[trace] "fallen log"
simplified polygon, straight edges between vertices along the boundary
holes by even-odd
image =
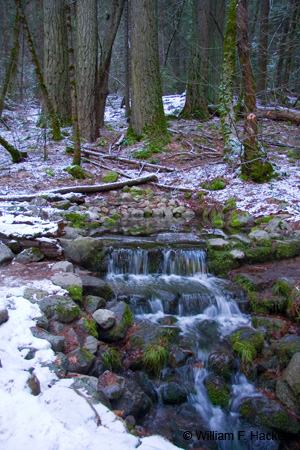
[[[187,188],[176,186],[160,184],[159,183],[151,182],[150,184],[159,188],[162,189],[175,191],[190,192],[194,190],[191,188]]]
[[[159,180],[155,174],[152,174],[147,176],[129,180],[98,185],[90,185],[72,186],[59,188],[47,191],[43,191],[35,194],[26,195],[6,196],[0,196],[0,201],[30,201],[38,197],[42,197],[46,198],[54,194],[83,193],[81,194],[89,193],[93,193],[106,191],[118,189],[122,188],[126,186],[133,186],[150,182]]]
[[[263,107],[259,106],[261,107],[257,107],[256,112],[255,111],[257,117],[260,118],[268,118],[273,120],[284,121],[290,121],[296,124],[300,124],[300,110],[293,109],[289,108],[279,107],[273,107],[269,108],[267,107]]]
[[[119,170],[113,169],[105,165],[100,164],[90,160],[91,159],[88,159],[88,163],[92,164],[100,168],[102,168],[106,170],[118,172],[117,173],[120,175],[126,178],[131,179],[131,177],[123,172]]]

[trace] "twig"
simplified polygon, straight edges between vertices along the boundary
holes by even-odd
[[[97,426],[100,426],[102,424],[100,415],[99,414],[93,405],[90,399],[88,398],[81,392],[77,389],[73,387],[71,388],[80,396],[84,398],[91,408],[95,414],[96,416],[96,422]]]
[[[174,186],[165,185],[152,182],[151,184],[159,188],[164,189],[176,191],[190,192],[194,189],[180,187]]]
[[[88,164],[89,163],[101,168],[112,171],[113,170],[119,174],[120,175],[121,175],[126,178],[132,179],[133,178],[129,176],[123,172],[119,171],[120,170],[113,169],[109,167],[102,164],[100,164],[90,160],[88,160]]]

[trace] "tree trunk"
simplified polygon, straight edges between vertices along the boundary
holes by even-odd
[[[68,58],[67,35],[65,20],[65,6],[64,1],[58,0],[43,0],[44,20],[44,76],[46,85],[54,106],[55,112],[63,124],[69,124],[71,119],[70,84],[68,74]]]
[[[293,55],[293,51],[295,35],[297,24],[298,23],[297,16],[299,16],[299,2],[295,0],[292,0],[291,8],[292,10],[291,17],[290,30],[288,36],[288,42],[286,62],[285,68],[284,81],[283,81],[285,89],[289,88],[288,87],[291,69],[291,64]]]
[[[104,116],[106,103],[106,99],[109,92],[108,89],[108,84],[111,59],[113,46],[123,11],[125,0],[113,0],[110,12],[108,15],[104,36],[101,54],[100,64],[99,71],[99,123],[100,127],[104,127]]]
[[[46,107],[50,116],[51,124],[52,124],[53,138],[55,140],[60,140],[61,138],[59,121],[55,112],[55,110],[47,89],[40,67],[34,45],[28,25],[25,15],[24,9],[23,5],[22,0],[15,0],[20,18],[20,20],[23,26],[24,34],[26,35],[29,48],[33,64],[34,64],[35,70]]]
[[[210,2],[210,14],[209,27],[210,35],[209,46],[210,50],[209,55],[209,75],[208,98],[208,102],[214,104],[218,104],[218,90],[220,85],[222,60],[223,58],[223,51],[224,29],[226,13],[226,4],[225,0],[215,0]]]
[[[235,71],[236,49],[236,36],[237,32],[236,15],[236,10],[239,0],[230,0],[227,18],[224,40],[224,48],[222,72],[222,77],[219,92],[219,114],[220,114],[222,130],[224,146],[224,159],[229,161],[231,163],[235,163],[237,159],[240,155],[242,150],[242,144],[238,136],[235,120],[234,97],[234,81]]]
[[[239,0],[237,7],[237,43],[240,62],[242,70],[242,74],[244,89],[244,100],[246,111],[246,116],[244,124],[244,137],[243,141],[244,151],[242,158],[242,173],[255,182],[262,182],[269,179],[273,173],[273,169],[262,146],[258,143],[256,116],[254,113],[256,108],[256,104],[255,83],[250,58],[250,47],[248,42],[247,7],[247,0]]]
[[[157,0],[131,0],[132,13],[131,46],[132,68],[132,94],[131,117],[131,129],[137,136],[151,139],[160,137],[166,134],[166,123],[163,106],[159,62],[158,36],[157,13]]]
[[[9,86],[12,75],[14,72],[17,65],[19,54],[20,45],[19,41],[20,29],[20,17],[17,11],[15,19],[13,35],[13,43],[10,54],[8,65],[6,69],[5,78],[3,84],[0,100],[0,118],[1,118],[4,106],[4,102]]]
[[[269,11],[269,4],[270,0],[261,0],[261,8],[260,29],[259,48],[258,71],[257,92],[266,102],[267,75],[267,71],[268,49],[268,33]]]
[[[191,45],[188,80],[185,105],[179,117],[188,118],[195,118],[200,120],[204,120],[208,119],[207,99],[204,94],[205,80],[205,76],[207,79],[207,69],[208,55],[207,51],[202,49],[208,48],[208,43],[209,39],[208,32],[209,2],[206,0],[194,0],[193,7],[193,29]],[[208,23],[202,23],[203,20]]]
[[[69,65],[69,82],[71,102],[72,124],[74,143],[74,150],[73,165],[81,165],[81,150],[80,135],[78,118],[77,103],[76,81],[75,76],[75,61],[73,43],[72,21],[71,8],[68,3],[66,6],[66,19],[67,39],[69,58],[68,57]]]
[[[128,0],[125,0],[124,9],[124,64],[125,68],[124,73],[125,83],[124,81],[125,87],[125,115],[128,119],[130,115],[130,64],[129,41],[129,13]]]
[[[99,136],[99,85],[98,72],[97,43],[97,0],[77,0],[75,5],[76,7],[76,29],[77,57],[76,73],[77,91],[77,100],[79,125],[81,136],[90,142],[94,142]]]
[[[20,153],[17,149],[7,142],[4,138],[0,136],[0,145],[4,147],[10,154],[12,158],[12,162],[15,163],[16,163],[20,162],[22,158]]]

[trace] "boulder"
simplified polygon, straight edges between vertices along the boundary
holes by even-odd
[[[280,401],[287,406],[292,410],[298,415],[300,414],[300,380],[299,376],[300,370],[300,352],[295,353],[284,372],[282,377],[278,380],[276,388],[276,394]]]
[[[88,296],[87,296],[85,301],[84,304],[85,310],[89,313],[93,313],[97,310],[105,307],[106,303],[105,299],[101,297],[90,295]]]
[[[65,338],[61,336],[59,336],[53,335],[44,330],[39,330],[38,328],[32,327],[31,326],[31,331],[34,337],[47,340],[51,345],[51,349],[52,348],[54,352],[60,352],[63,350],[65,342]]]
[[[51,271],[70,272],[74,272],[74,267],[72,263],[68,261],[59,261],[52,266]]]
[[[96,272],[101,272],[101,264],[105,253],[104,251],[103,244],[100,240],[89,237],[79,237],[76,239],[71,241],[64,244],[64,251],[67,258],[91,271]]]
[[[296,353],[300,352],[300,336],[296,335],[285,335],[284,337],[279,340],[276,341],[272,346],[272,350],[277,353],[281,363],[286,367],[292,358]]]
[[[232,355],[228,352],[218,350],[211,352],[208,358],[208,368],[218,375],[223,377],[227,380],[230,378],[231,372],[233,369],[233,360]]]
[[[67,354],[68,360],[69,361],[68,372],[78,373],[83,374],[87,374],[92,364],[93,360],[96,357],[93,355],[87,350],[81,347],[80,347]]]
[[[87,337],[84,342],[84,347],[92,354],[96,354],[99,345],[99,341],[93,336],[87,336]]]
[[[128,305],[124,302],[118,302],[113,306],[107,305],[111,312],[114,313],[116,320],[115,324],[112,328],[104,329],[103,327],[99,328],[98,333],[99,339],[100,339],[106,342],[113,342],[121,340],[125,338],[128,330],[133,322],[133,315]],[[97,311],[103,311],[102,309]]]
[[[11,260],[15,257],[15,255],[12,251],[11,249],[1,242],[0,243],[0,263]]]
[[[122,419],[130,415],[134,416],[135,420],[145,415],[148,411],[151,405],[151,401],[149,397],[145,394],[139,385],[133,380],[127,380],[126,378],[125,382],[123,395],[117,400],[112,402],[113,409],[116,410],[122,411]]]
[[[32,262],[37,262],[43,259],[44,255],[38,248],[34,247],[31,247],[24,250],[16,256],[14,260],[19,263],[22,264],[26,264]]]
[[[229,246],[229,242],[222,238],[213,238],[208,240],[208,244],[214,249],[216,250],[220,250],[224,249]]]
[[[0,309],[0,325],[1,325],[7,321],[8,321],[9,316],[8,315],[8,310],[6,309]]]
[[[244,398],[240,408],[240,412],[244,418],[255,424],[276,429],[276,430],[288,433],[295,434],[299,433],[300,429],[299,423],[289,416],[283,407],[278,403],[264,396],[260,397]]]
[[[107,309],[100,309],[96,311],[95,311],[92,316],[94,320],[98,323],[99,326],[105,330],[106,330],[112,327],[116,322],[116,317],[115,313]]]
[[[171,345],[169,349],[169,356],[168,361],[171,367],[175,368],[183,366],[186,362],[191,353],[175,345]]]
[[[265,228],[266,231],[272,232],[282,230],[289,231],[287,232],[292,232],[292,229],[290,225],[284,220],[280,218],[275,218],[271,220],[270,221]]]
[[[73,274],[75,273],[63,272],[65,273],[58,273],[54,275],[51,279],[51,280],[54,284],[59,286],[63,288],[64,289],[68,290],[74,299],[74,300],[81,301],[82,299],[82,282],[81,278],[77,275]]]
[[[138,383],[138,384],[142,389],[145,394],[154,402],[158,402],[158,393],[156,388],[153,382],[151,381],[146,373],[142,371],[138,371],[134,373],[133,377],[134,381]]]
[[[176,404],[178,405],[185,402],[187,399],[187,393],[185,389],[177,383],[175,382],[170,382],[162,387],[161,392],[163,402],[167,404]]]
[[[88,295],[101,297],[108,301],[112,300],[115,296],[113,291],[111,287],[106,282],[101,279],[97,277],[89,276],[81,276],[82,283],[83,287],[83,295]]]
[[[48,295],[48,292],[44,290],[40,289],[32,288],[25,288],[23,295],[24,298],[28,299],[31,303],[35,303],[40,300],[44,298]]]
[[[61,352],[57,354],[55,361],[48,364],[49,369],[54,372],[55,372],[58,377],[64,377],[67,373],[69,364],[69,360],[65,354]]]
[[[118,400],[123,395],[125,388],[125,378],[117,375],[107,370],[99,376],[97,386],[97,391],[102,393],[111,401]]]
[[[90,375],[97,378],[106,371],[109,369],[102,359],[102,357],[98,357],[98,355],[93,361],[93,363],[91,368],[89,372]]]
[[[38,304],[41,310],[46,316],[48,319],[52,319],[57,320],[63,323],[69,323],[78,317],[80,311],[79,307],[70,297],[54,296],[48,296],[41,300],[40,300]]]
[[[248,235],[249,238],[257,241],[266,240],[270,240],[270,236],[269,236],[268,232],[265,231],[260,229],[257,229],[253,231]]]
[[[204,382],[206,390],[211,401],[214,406],[220,406],[224,408],[228,407],[229,404],[230,388],[223,377],[214,375],[215,374],[209,374],[206,378]]]
[[[98,379],[96,377],[84,375],[74,377],[74,381],[71,386],[73,389],[77,389],[85,392],[90,399],[93,404],[101,403],[111,409],[111,405],[109,400],[106,395],[102,392],[98,391],[97,390]]]

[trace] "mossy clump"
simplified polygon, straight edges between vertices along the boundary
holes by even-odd
[[[116,182],[118,178],[118,173],[115,171],[111,171],[107,173],[102,179],[103,182],[108,183],[112,182]]]
[[[65,150],[67,154],[74,154],[74,148],[75,147],[67,146]]]
[[[220,179],[216,179],[211,182],[205,182],[201,185],[203,189],[211,190],[212,191],[225,189],[226,187],[224,180]]]
[[[229,386],[222,377],[216,376],[213,377],[209,376],[205,381],[205,387],[211,402],[215,406],[221,406],[222,408],[226,408],[229,406],[230,390]]]
[[[239,266],[239,264],[230,251],[226,250],[213,250],[209,245],[207,251],[208,266],[209,272],[217,276],[226,277],[229,271]]]
[[[102,359],[110,371],[118,369],[122,367],[122,364],[119,351],[115,348],[109,347],[102,355]]]
[[[231,199],[226,200],[225,205],[222,211],[224,215],[225,214],[226,214],[232,210],[234,210],[236,207],[236,203],[235,199],[231,198]]]
[[[70,286],[66,288],[67,290],[71,295],[74,300],[78,302],[82,302],[82,288],[78,286]]]
[[[274,170],[270,162],[266,161],[265,160],[264,162],[262,158],[257,158],[257,160],[252,161],[250,166],[250,170],[248,169],[246,174],[249,180],[250,180],[254,181],[258,183],[262,183],[266,181],[268,181],[272,178],[274,171]]]
[[[270,261],[274,259],[275,253],[275,249],[271,246],[265,247],[267,246],[253,248],[247,249],[245,251],[245,258],[246,262],[250,264],[257,263],[261,263],[265,262]]]
[[[110,228],[114,226],[116,222],[116,220],[113,220],[115,219],[109,217],[105,217],[104,220],[104,224],[105,228]]]
[[[241,359],[240,369],[249,379],[253,380],[255,375],[254,371],[253,360],[261,351],[263,347],[264,341],[264,336],[259,332],[250,328],[243,328],[230,336],[230,340],[232,341],[233,345],[233,350],[237,352]]]
[[[56,310],[58,318],[58,320],[64,323],[68,323],[72,321],[76,318],[77,318],[80,312],[80,308],[77,304],[74,308],[73,306],[70,308],[69,304],[65,305],[61,303],[57,305]]]
[[[84,228],[86,224],[87,216],[84,214],[79,214],[75,212],[69,212],[71,213],[67,213],[65,217],[70,223],[71,227],[78,228]]]
[[[161,370],[166,367],[168,358],[168,353],[167,349],[164,345],[158,344],[149,344],[144,351],[142,358],[143,367],[146,371],[151,372],[158,376]]]
[[[75,165],[71,167],[68,167],[64,168],[64,172],[65,171],[71,175],[74,179],[85,179],[85,173],[81,166]]]
[[[84,320],[85,325],[88,330],[90,335],[91,335],[97,339],[98,339],[97,324],[95,320],[93,318],[89,319],[85,317]]]
[[[187,192],[184,194],[184,198],[188,200],[189,199],[192,197],[192,193],[191,192]]]
[[[276,244],[275,251],[275,255],[276,259],[280,260],[281,259],[286,259],[295,257],[300,255],[300,246],[298,241],[288,241],[286,242],[277,242]]]

